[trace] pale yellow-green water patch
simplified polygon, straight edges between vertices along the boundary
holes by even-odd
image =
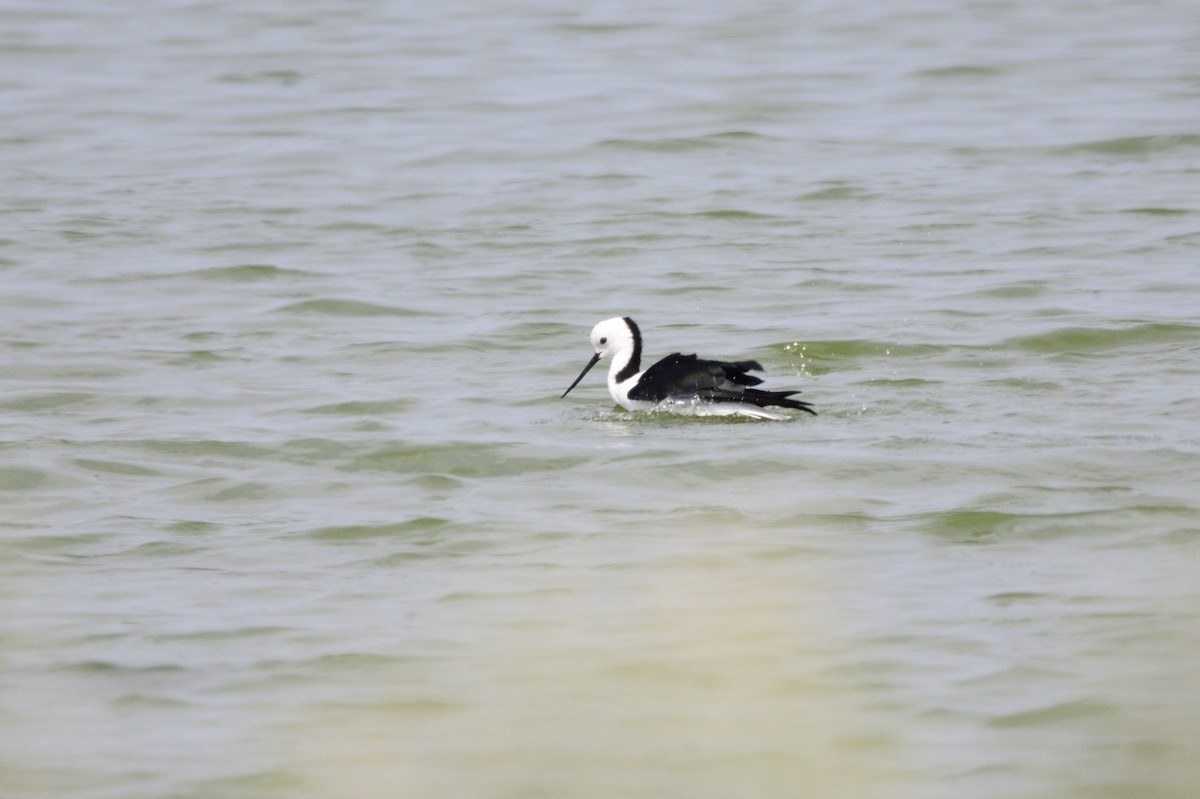
[[[658,563],[636,576],[641,585],[613,595],[602,590],[530,601],[523,614],[492,619],[474,643],[435,663],[397,665],[394,685],[381,687],[392,699],[360,705],[312,707],[283,733],[310,793],[330,797],[439,796],[706,797],[811,795],[847,797],[908,795],[910,785],[901,744],[890,732],[872,728],[862,712],[861,699],[827,679],[838,657],[826,638],[826,624],[803,597],[822,591],[819,585],[798,585],[746,558]]]

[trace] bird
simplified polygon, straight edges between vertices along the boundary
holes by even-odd
[[[762,383],[762,379],[747,372],[762,371],[762,366],[755,360],[721,361],[700,359],[694,354],[672,353],[645,370],[641,371],[642,339],[640,329],[631,317],[616,317],[596,323],[589,336],[595,353],[577,378],[559,398],[565,398],[601,359],[611,358],[607,382],[609,392],[616,403],[630,411],[658,409],[707,416],[737,415],[761,419],[785,420],[787,415],[767,408],[793,409],[817,415],[810,403],[790,398],[796,391],[761,390],[753,387]]]

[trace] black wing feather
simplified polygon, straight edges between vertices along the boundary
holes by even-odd
[[[747,388],[762,383],[763,379],[746,373],[750,371],[762,371],[762,366],[754,360],[727,362],[700,359],[693,355],[674,353],[665,357],[645,371],[636,386],[628,393],[631,399],[658,402],[669,399],[700,399],[705,401],[745,403],[761,407],[776,406],[816,413],[808,403],[788,398],[797,391],[770,391]]]

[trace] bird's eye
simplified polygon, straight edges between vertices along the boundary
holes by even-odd
[[[599,341],[599,343],[603,345],[607,343],[607,337],[601,337]]]

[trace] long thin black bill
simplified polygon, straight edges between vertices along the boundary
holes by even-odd
[[[562,394],[560,398],[564,398],[583,378],[601,358],[601,353],[596,353],[584,368],[579,375],[566,391]]]

